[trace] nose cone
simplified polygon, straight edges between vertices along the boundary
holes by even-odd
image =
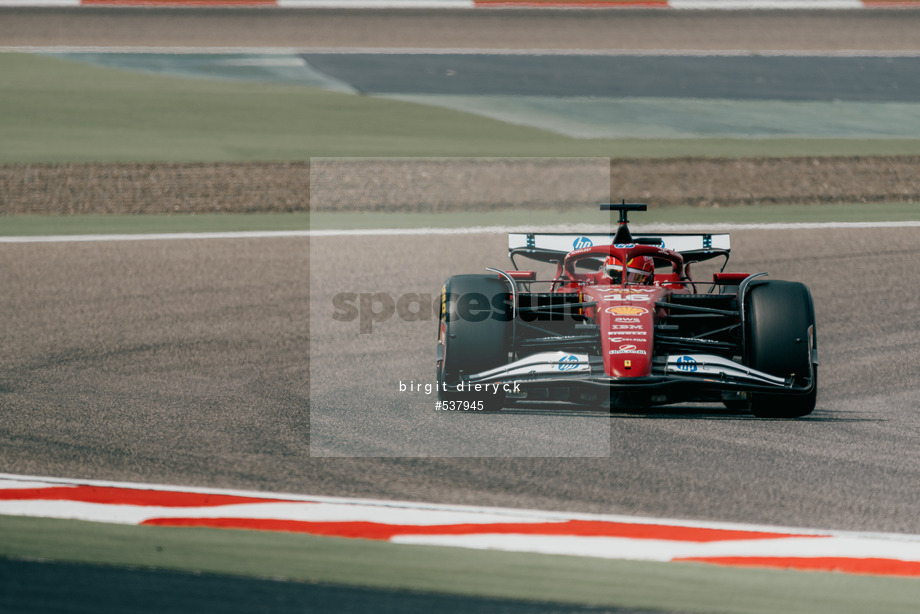
[[[619,378],[650,376],[654,341],[655,311],[655,302],[663,297],[665,291],[660,288],[648,286],[600,286],[590,289],[596,292],[594,299],[598,304],[596,321],[600,328],[604,367],[606,375]]]

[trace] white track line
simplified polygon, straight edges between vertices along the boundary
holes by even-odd
[[[311,231],[245,231],[223,232],[199,232],[116,234],[60,235],[34,236],[14,236],[0,237],[0,243],[54,243],[87,242],[138,241],[191,240],[226,239],[304,237],[311,237]]]
[[[362,54],[385,55],[488,55],[527,56],[579,56],[698,57],[751,57],[755,56],[776,57],[839,57],[848,58],[871,57],[920,57],[920,50],[872,50],[850,49],[828,50],[755,50],[733,49],[718,50],[696,49],[578,49],[541,48],[519,49],[497,48],[434,48],[368,47],[348,48],[326,47],[213,47],[193,46],[165,47],[143,46],[0,46],[0,52],[17,53],[53,53],[57,54],[78,53],[111,54],[210,54],[217,55],[238,54],[261,55],[351,55]]]
[[[478,4],[473,0],[277,0],[266,5],[242,5],[248,8],[270,9],[275,7],[299,9],[329,8],[334,9],[487,9],[522,8],[552,10],[565,10],[573,8],[614,9],[646,8],[640,2],[619,4],[598,4],[592,7],[566,6],[565,0],[547,4],[521,2],[518,6]],[[862,0],[670,0],[664,8],[679,10],[840,10],[883,8],[888,7],[867,3]],[[80,0],[2,0],[0,6],[17,7],[76,7],[84,5]],[[210,5],[214,8],[235,8],[225,2],[205,0],[201,3],[189,2],[174,5],[180,7]],[[142,6],[167,6],[168,2],[162,0],[141,3]],[[111,2],[108,6],[131,6],[130,0],[122,4]]]
[[[64,8],[77,7],[81,6],[81,0],[2,0],[0,3],[0,8],[27,7],[31,7],[46,8],[50,7],[57,8]]]
[[[385,236],[429,236],[487,234],[502,234],[526,232],[600,232],[610,230],[613,226],[554,225],[538,227],[510,226],[494,226],[447,228],[430,227],[422,228],[391,228],[324,230],[268,231],[162,233],[21,236],[0,236],[0,243],[67,243],[90,242],[141,241],[236,239],[263,238],[307,238]],[[739,224],[724,223],[712,224],[636,224],[633,229],[642,232],[676,232],[702,229],[709,232],[719,232],[753,230],[813,230],[879,228],[911,228],[920,227],[920,221],[894,221],[890,222],[834,222],[812,223],[761,223]]]

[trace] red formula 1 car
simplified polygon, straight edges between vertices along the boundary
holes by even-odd
[[[764,274],[716,272],[710,281],[693,280],[689,265],[722,257],[727,264],[731,244],[727,234],[631,234],[626,213],[646,210],[646,204],[602,204],[601,209],[620,212],[616,233],[582,235],[525,233],[509,235],[509,250],[514,270],[487,269],[490,274],[452,276],[442,288],[437,356],[437,371],[440,400],[492,411],[523,401],[640,407],[681,402],[720,402],[733,409],[747,408],[758,417],[791,418],[807,415],[814,410],[817,388],[817,357],[814,307],[809,289],[802,283],[764,279]],[[556,268],[550,279],[538,280],[535,270],[519,270],[515,260],[522,256]]]

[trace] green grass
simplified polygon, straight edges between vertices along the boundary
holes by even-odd
[[[444,156],[610,156],[617,157],[853,155],[920,154],[920,140],[679,139],[573,139],[532,128],[512,125],[470,114],[412,103],[317,90],[306,87],[147,75],[36,55],[1,53],[0,68],[0,163],[251,161],[305,160],[311,157]]]
[[[509,210],[505,212],[420,214],[404,213],[280,213],[256,214],[155,215],[0,216],[0,236],[68,235],[298,230],[316,230],[339,229],[504,226],[525,230],[529,227],[560,225],[600,225],[609,223],[609,214],[596,211]],[[642,225],[663,223],[701,225],[724,223],[890,222],[920,220],[920,203],[890,203],[882,204],[781,205],[753,207],[662,207],[632,216],[633,227],[641,230]]]
[[[279,533],[193,528],[138,527],[74,521],[0,516],[0,556],[214,573],[289,580],[527,600],[705,612],[814,614],[824,612],[837,614],[915,612],[920,599],[920,580],[811,572],[739,569],[691,563],[658,563],[539,555],[428,546],[396,545],[382,542]]]

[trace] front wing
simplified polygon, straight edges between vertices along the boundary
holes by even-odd
[[[634,390],[639,391],[660,388],[706,391],[765,392],[776,394],[808,394],[814,390],[816,378],[813,360],[809,360],[809,372],[802,383],[797,384],[794,378],[782,378],[762,372],[717,355],[698,353],[661,356],[654,358],[652,372],[649,376],[620,378],[608,376],[603,369],[602,359],[584,354],[572,354],[558,351],[538,353],[496,368],[462,377],[461,384],[468,388],[480,384],[517,384],[519,389],[554,387],[562,386],[591,388],[604,387],[618,391]],[[809,348],[810,358],[814,352]]]

